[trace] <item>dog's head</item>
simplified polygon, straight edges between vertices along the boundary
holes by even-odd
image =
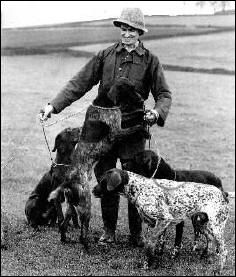
[[[121,77],[114,82],[113,86],[112,86],[107,94],[108,98],[117,106],[123,106],[128,105],[131,107],[135,107],[141,103],[143,103],[143,100],[141,96],[137,93],[135,89],[135,85],[128,79],[124,77]]]
[[[106,85],[103,85],[101,90],[100,90],[98,95],[97,96],[93,101],[93,105],[97,106],[110,108],[115,106],[115,103],[108,97],[108,93],[110,89],[111,88]]]
[[[66,128],[58,134],[55,139],[54,149],[53,147],[52,151],[54,152],[56,151],[61,154],[71,154],[75,147],[78,141],[80,136],[81,128]]]
[[[104,174],[101,178],[99,183],[94,187],[93,192],[94,196],[97,197],[101,197],[105,194],[114,193],[119,193],[123,192],[124,185],[128,183],[129,179],[128,174],[125,170],[117,169],[116,167],[105,172]]]
[[[139,152],[135,155],[133,159],[130,160],[123,164],[123,168],[126,170],[131,171],[133,172],[149,178],[151,177],[154,172],[156,168],[157,163],[159,158],[157,154],[154,151],[150,150],[145,150],[140,152]]]

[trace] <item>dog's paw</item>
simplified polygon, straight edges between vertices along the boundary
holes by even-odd
[[[142,269],[147,270],[149,269],[148,261],[145,261],[142,267]]]
[[[199,253],[203,250],[202,249],[199,244],[194,244],[192,250],[194,252]]]
[[[61,234],[61,238],[60,239],[61,243],[67,243],[68,241],[67,236],[66,238],[66,234],[62,233]]]
[[[50,202],[55,199],[57,195],[56,191],[52,191],[48,197],[47,201],[48,199],[48,202]]]
[[[61,187],[59,187],[57,188],[50,193],[47,200],[49,201],[47,202],[53,201],[51,200],[57,199],[62,191],[63,191]]]
[[[175,246],[171,253],[171,258],[176,258],[180,253],[180,249],[182,248],[182,244],[179,248],[179,246]]]

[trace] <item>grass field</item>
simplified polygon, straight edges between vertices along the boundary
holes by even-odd
[[[157,54],[162,64],[176,65],[179,66],[186,67],[192,66],[196,68],[206,68],[204,69],[222,68],[228,70],[234,70],[235,64],[235,46],[234,42],[235,32],[231,32],[203,35],[172,38],[168,38],[161,40],[156,39],[144,41],[144,46],[154,53]],[[106,43],[104,44],[101,43],[89,45],[71,47],[71,49],[75,51],[97,53],[100,49],[104,49],[112,44],[110,43]]]
[[[193,240],[193,229],[190,222],[186,222],[183,238],[183,248],[180,256],[174,260],[169,257],[174,241],[175,230],[174,225],[168,232],[168,239],[160,265],[156,270],[146,271],[142,269],[144,259],[142,250],[130,247],[128,241],[127,201],[121,197],[120,210],[117,231],[117,244],[111,248],[102,248],[95,244],[102,232],[102,221],[99,201],[93,197],[92,214],[89,237],[90,243],[90,253],[85,253],[80,243],[78,230],[70,229],[69,236],[75,243],[61,245],[57,228],[42,228],[41,232],[35,233],[25,224],[24,205],[30,193],[50,166],[50,160],[41,127],[35,117],[39,111],[88,60],[83,51],[95,52],[105,46],[98,40],[95,45],[86,46],[78,51],[76,58],[65,53],[58,53],[47,55],[33,55],[2,56],[1,63],[1,163],[3,167],[1,177],[1,208],[9,222],[9,244],[7,249],[1,249],[1,276],[81,276],[85,275],[112,276],[212,276],[215,260],[211,263],[191,251]],[[235,191],[235,76],[171,71],[166,71],[165,75],[173,95],[173,103],[166,124],[164,128],[151,127],[152,136],[151,147],[154,151],[158,148],[164,159],[177,169],[203,169],[211,171],[221,178],[226,191]],[[179,37],[160,40],[146,40],[144,44],[156,54],[163,64],[191,66],[197,68],[234,70],[235,63],[234,48],[234,31],[200,36]],[[209,31],[208,25],[234,27],[234,14],[233,16],[183,17],[156,17],[148,18],[148,22],[156,31],[167,30],[171,36],[175,30],[200,30],[192,26],[205,24],[204,30]],[[96,86],[80,100],[74,103],[59,114],[53,116],[49,123],[75,112],[82,112],[77,116],[58,123],[46,129],[50,147],[53,148],[55,135],[68,126],[75,127],[82,125],[86,109],[97,93]],[[225,234],[226,245],[229,252],[222,276],[235,276],[235,200],[230,198],[230,217],[227,223]],[[39,36],[39,27],[36,34],[29,28],[30,36],[21,35],[20,30],[11,30],[18,34],[7,42],[20,43],[25,47],[47,43],[51,44],[60,39],[61,26],[55,26],[50,30],[46,30],[45,36]],[[146,103],[147,108],[153,107],[153,100],[151,96]],[[79,31],[67,25],[73,32],[68,32],[68,39],[70,43],[71,33]],[[98,25],[107,24],[107,21],[92,22]],[[94,38],[93,27],[88,36]],[[90,23],[80,23],[86,29]],[[93,177],[92,188],[96,182]],[[165,25],[160,28],[159,24]]]
[[[10,51],[9,48],[18,48],[18,52],[25,53],[33,48],[57,48],[57,50],[61,48],[66,47],[88,44],[92,44],[98,42],[113,42],[116,40],[119,33],[119,29],[114,27],[112,23],[112,19],[104,20],[88,22],[80,22],[52,25],[35,27],[2,29],[1,34],[1,42],[2,52],[9,55]],[[218,15],[216,16],[179,16],[175,17],[161,16],[155,16],[147,17],[147,25],[149,32],[145,34],[144,40],[147,40],[160,38],[206,34],[218,32],[234,30],[235,26],[234,15],[228,15],[226,16]]]
[[[89,237],[91,246],[91,255],[86,254],[78,242],[78,231],[71,230],[70,235],[77,243],[61,246],[57,229],[44,229],[39,233],[35,234],[25,225],[24,205],[28,196],[43,174],[50,167],[50,161],[40,125],[36,123],[36,115],[41,107],[50,100],[64,84],[87,60],[86,58],[75,58],[62,55],[29,56],[2,57],[2,98],[1,121],[2,125],[1,140],[2,161],[6,162],[11,156],[16,158],[2,171],[1,204],[12,224],[12,236],[9,249],[2,251],[2,276],[13,276],[28,275],[32,276],[113,275],[128,275],[199,276],[211,276],[214,264],[209,264],[191,252],[191,246],[193,239],[192,227],[188,221],[184,232],[184,245],[181,255],[175,260],[169,259],[169,250],[173,246],[174,226],[169,232],[169,239],[159,268],[148,272],[141,269],[143,261],[142,251],[131,248],[128,244],[127,206],[126,201],[122,198],[117,231],[118,244],[113,249],[104,249],[97,246],[95,241],[102,232],[102,222],[99,201],[93,198],[92,218]],[[235,118],[234,111],[234,76],[220,76],[167,71],[166,76],[173,93],[173,104],[165,128],[152,127],[153,138],[150,146],[155,150],[157,146],[161,154],[174,168],[185,168],[206,169],[212,171],[220,177],[226,190],[235,191],[234,158],[235,145],[234,122]],[[63,121],[47,129],[50,146],[53,147],[54,137],[59,131],[68,126],[74,127],[82,124],[84,117],[84,111],[96,94],[96,87],[81,100],[77,102],[52,119],[52,121],[79,110],[83,112],[78,117]],[[231,211],[225,234],[226,243],[229,253],[223,276],[234,276],[235,235],[235,210],[234,201],[230,201]],[[151,96],[146,105],[150,108],[153,103]]]

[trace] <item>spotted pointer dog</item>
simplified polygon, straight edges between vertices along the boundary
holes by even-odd
[[[94,195],[98,197],[104,193],[123,193],[136,207],[144,223],[148,224],[148,236],[145,240],[145,249],[148,260],[147,262],[148,266],[153,266],[155,260],[162,252],[165,239],[166,228],[172,223],[176,224],[188,218],[191,219],[192,216],[198,212],[207,214],[208,220],[206,224],[202,227],[209,244],[212,242],[212,237],[216,244],[216,251],[219,257],[219,268],[216,270],[220,272],[223,268],[227,254],[224,241],[224,231],[227,220],[229,216],[229,205],[224,196],[221,190],[213,186],[206,186],[205,184],[189,182],[177,182],[172,180],[162,179],[155,179],[147,178],[129,171],[114,168],[110,170],[106,171],[99,184],[95,186],[93,191]]]
[[[160,154],[155,152],[147,149],[136,154],[133,159],[128,161],[123,165],[123,169],[136,173],[148,178],[165,179],[184,182],[183,181],[198,183],[215,186],[222,191],[227,202],[228,200],[228,192],[225,192],[223,188],[221,179],[217,176],[209,171],[203,170],[176,170],[168,164]],[[197,250],[198,243],[197,242],[202,232],[202,226],[205,225],[208,220],[207,214],[201,213],[197,213],[191,217],[194,229],[194,243],[193,250]],[[182,236],[183,234],[184,220],[176,225],[176,235],[175,239],[174,248],[172,252],[172,258],[178,255],[180,251],[182,244]],[[204,251],[201,255],[205,255]]]

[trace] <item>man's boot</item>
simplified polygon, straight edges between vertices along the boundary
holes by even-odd
[[[120,199],[119,195],[115,194],[107,196],[108,195],[106,195],[101,198],[101,205],[102,215],[104,227],[104,232],[102,236],[101,236],[99,240],[99,244],[105,245],[104,244],[114,243],[115,241],[115,232],[117,223],[119,206],[119,199]]]
[[[142,247],[144,246],[144,242],[141,232],[142,234],[142,221],[135,206],[129,202],[128,203],[128,218],[129,222],[130,236],[129,240],[132,245],[136,247]]]

